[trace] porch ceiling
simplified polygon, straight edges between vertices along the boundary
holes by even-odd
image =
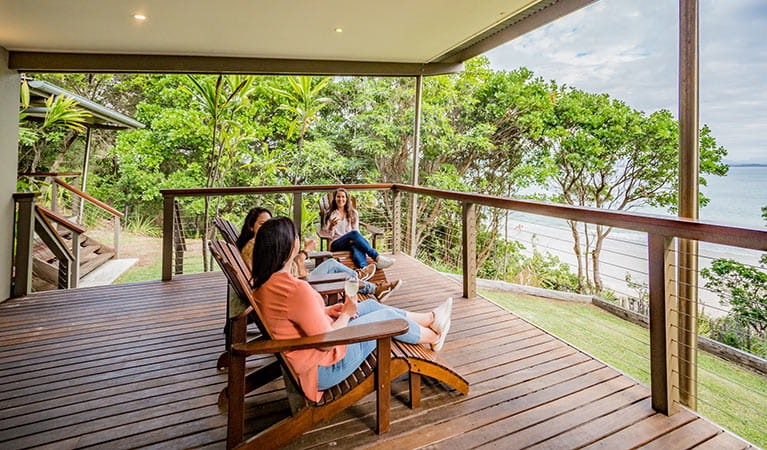
[[[274,1],[232,0],[224,3],[207,0],[165,0],[159,3],[140,0],[109,1],[73,0],[40,0],[32,1],[0,0],[0,45],[13,52],[37,52],[191,56],[423,64],[444,62],[459,63],[511,39],[590,3],[595,0],[390,0],[386,2],[364,2],[349,0],[314,0]],[[147,17],[142,23],[133,18],[136,13]]]

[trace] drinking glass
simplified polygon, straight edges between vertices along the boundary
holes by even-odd
[[[350,298],[354,299],[357,294],[359,287],[359,281],[357,277],[352,275],[348,277],[345,281],[344,288],[345,292]]]

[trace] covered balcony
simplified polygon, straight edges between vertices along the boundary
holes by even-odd
[[[165,2],[149,12],[138,1],[125,4],[75,2],[82,10],[53,1],[10,4],[0,15],[8,25],[0,34],[0,153],[7,162],[0,171],[0,194],[8,206],[0,214],[0,274],[17,280],[25,254],[11,223],[29,219],[29,214],[11,207],[16,177],[20,72],[255,74],[414,77],[416,92],[411,168],[408,184],[346,185],[356,195],[365,195],[364,218],[384,230],[379,248],[398,259],[386,276],[406,281],[390,304],[416,311],[428,311],[449,295],[456,299],[451,331],[441,357],[471,385],[465,397],[444,384],[424,377],[420,407],[408,408],[408,378],[392,380],[391,431],[376,435],[376,399],[372,394],[288,444],[289,448],[343,447],[432,448],[748,448],[754,445],[699,413],[704,404],[720,410],[719,399],[699,391],[699,339],[697,333],[697,242],[702,242],[767,252],[767,231],[698,222],[697,0],[680,0],[680,215],[679,219],[426,188],[418,185],[421,89],[423,77],[458,72],[466,60],[590,4],[592,0],[553,1],[433,2],[396,2],[366,11],[346,1],[321,9],[313,2],[299,2],[319,24],[300,18],[301,33],[295,32],[296,5],[285,3],[235,16],[212,2]],[[10,285],[2,284],[0,310],[0,447],[5,448],[80,448],[87,447],[224,448],[227,444],[227,403],[220,398],[229,374],[216,365],[226,346],[227,281],[219,271],[201,271],[210,264],[199,236],[199,201],[204,198],[240,206],[267,202],[311,233],[314,220],[305,216],[301,206],[336,188],[322,185],[163,190],[162,280],[36,293],[13,298]],[[637,340],[640,350],[619,350],[618,359],[632,360],[641,374],[632,377],[478,292],[479,257],[495,239],[479,233],[492,211],[508,211],[629,230],[642,235],[648,287],[648,312],[640,317],[618,308],[614,311],[649,328]],[[245,400],[245,437],[250,436],[292,414],[283,381],[274,381],[253,392]],[[743,386],[746,398],[734,398],[726,410],[760,439],[765,392],[737,380],[727,380]],[[419,214],[418,204],[448,203],[453,216],[449,226]],[[336,40],[343,27],[330,19],[342,20],[359,30],[354,42]],[[63,288],[72,285],[73,273],[64,263],[59,269]],[[248,359],[250,369],[265,367],[275,360],[272,356]],[[622,339],[617,331],[602,341]],[[749,360],[756,371],[764,361]]]

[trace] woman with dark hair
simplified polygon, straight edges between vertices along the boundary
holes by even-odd
[[[305,282],[294,277],[290,272],[291,262],[299,250],[299,240],[291,219],[279,217],[268,221],[259,229],[254,251],[253,270],[255,302],[264,320],[276,339],[290,339],[312,336],[348,326],[382,321],[397,318],[405,318],[410,326],[407,333],[393,338],[407,343],[431,345],[434,350],[441,350],[450,325],[452,302],[451,298],[430,313],[415,313],[387,306],[370,299],[358,303],[356,298],[346,297],[345,302],[326,307],[320,295]],[[323,391],[341,382],[355,370],[376,347],[376,341],[367,341],[322,349],[309,349],[286,352],[285,356],[296,371],[302,389],[308,398],[320,401]]]
[[[236,245],[245,258],[245,261],[249,262],[252,257],[252,253],[255,236],[260,226],[268,220],[272,218],[272,214],[270,210],[262,207],[253,207],[248,213],[246,217],[237,240]]]
[[[375,273],[375,266],[355,271],[347,267],[335,259],[329,257],[310,272],[314,275],[321,275],[335,273],[343,273],[356,276],[363,284],[359,291],[362,294],[374,294],[382,303],[402,284],[401,280],[377,284],[368,281]],[[256,234],[263,223],[272,218],[272,214],[268,209],[261,207],[256,207],[251,209],[246,217],[239,237],[236,244],[242,255],[245,262],[252,267],[254,246]],[[310,274],[306,269],[305,264],[309,253],[316,248],[316,241],[307,241],[305,248],[296,255],[291,270],[295,276],[301,278],[305,277]]]
[[[394,258],[390,258],[379,254],[362,235],[359,231],[359,216],[351,201],[347,189],[339,188],[334,193],[329,215],[325,225],[325,231],[329,232],[331,237],[330,251],[350,251],[355,266],[359,268],[367,267],[367,256],[371,257],[379,268],[387,268],[395,262]]]

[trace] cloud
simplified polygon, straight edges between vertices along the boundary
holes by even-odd
[[[524,65],[540,76],[590,92],[606,92],[638,109],[649,112],[665,108],[676,114],[678,99],[678,3],[674,1],[650,0],[603,0],[487,53],[493,68],[510,70]],[[739,162],[767,162],[761,129],[767,122],[767,36],[767,4],[761,0],[742,0],[735,2],[701,0],[700,99],[700,121],[710,126],[719,144],[725,146],[730,153],[728,160]]]

